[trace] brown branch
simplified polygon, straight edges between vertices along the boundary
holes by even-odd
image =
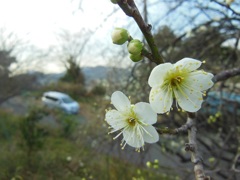
[[[163,58],[162,58],[154,41],[154,40],[153,36],[151,32],[152,26],[149,24],[145,23],[134,1],[135,0],[120,0],[118,3],[119,7],[124,11],[126,15],[133,18],[137,24],[144,36],[148,44],[151,51],[151,57],[146,51],[142,54],[145,55],[147,54],[150,61],[157,63],[155,64],[160,64],[164,62]]]
[[[194,162],[194,167],[195,179],[198,180],[210,180],[211,178],[205,175],[203,165],[202,159],[199,152],[197,144],[196,133],[197,133],[196,122],[196,114],[194,113],[188,113],[187,124],[192,124],[192,125],[188,130],[188,137],[189,143],[186,144],[186,146],[185,150],[191,152],[191,160],[193,164]]]
[[[235,68],[223,71],[219,73],[214,76],[213,81],[213,82],[217,83],[215,82],[223,81],[235,76],[240,75],[240,67],[236,68]]]
[[[168,134],[175,135],[180,133],[187,132],[192,126],[193,125],[192,122],[187,122],[187,123],[178,128],[172,129],[166,128],[168,127],[164,128],[156,128],[157,132],[161,135],[164,134]]]
[[[185,144],[185,150],[191,152],[191,160],[194,164],[194,168],[195,178],[197,180],[209,180],[212,178],[210,177],[205,175],[203,167],[203,164],[202,159],[198,150],[196,135],[197,131],[196,124],[196,114],[194,113],[188,113],[188,116],[186,124],[183,125],[179,128],[174,129],[164,128],[156,128],[157,132],[160,134],[169,134],[173,135],[178,134],[184,132],[188,132],[188,138],[189,142]]]

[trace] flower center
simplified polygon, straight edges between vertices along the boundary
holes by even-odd
[[[176,86],[182,82],[184,78],[180,76],[178,76],[171,79],[171,86]]]
[[[131,117],[127,119],[128,122],[130,126],[135,126],[136,122],[136,119]]]

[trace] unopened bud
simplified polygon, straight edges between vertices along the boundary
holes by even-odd
[[[140,54],[130,54],[129,58],[130,56],[130,58],[133,62],[137,62],[143,59],[143,56]]]
[[[230,6],[232,2],[233,4],[234,0],[227,0],[225,1],[228,6]]]
[[[117,4],[119,0],[112,0],[110,1],[114,4]]]
[[[149,160],[146,164],[146,165],[149,169],[151,166],[151,162]]]
[[[130,41],[128,45],[128,50],[130,54],[135,54],[133,55],[140,54],[141,54],[141,52],[143,48],[143,44],[140,40],[134,39]]]
[[[114,44],[121,45],[125,43],[128,39],[129,35],[127,30],[122,28],[115,28],[112,33],[111,35],[112,39],[112,41]]]

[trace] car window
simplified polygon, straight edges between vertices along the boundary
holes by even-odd
[[[58,101],[58,99],[50,96],[45,96],[45,98],[55,101]]]
[[[65,97],[61,99],[63,100],[62,101],[65,103],[72,103],[73,101],[74,100],[69,97]]]

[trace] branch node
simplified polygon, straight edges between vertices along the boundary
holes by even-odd
[[[153,25],[149,24],[147,26],[147,30],[149,33],[152,29],[152,26]]]
[[[194,144],[188,143],[186,143],[185,146],[185,151],[189,151],[194,152],[195,150]]]
[[[195,165],[199,163],[202,163],[202,158],[198,158],[193,161],[193,162]]]
[[[136,13],[137,15],[138,10],[136,8],[132,8],[132,15],[133,17]]]

